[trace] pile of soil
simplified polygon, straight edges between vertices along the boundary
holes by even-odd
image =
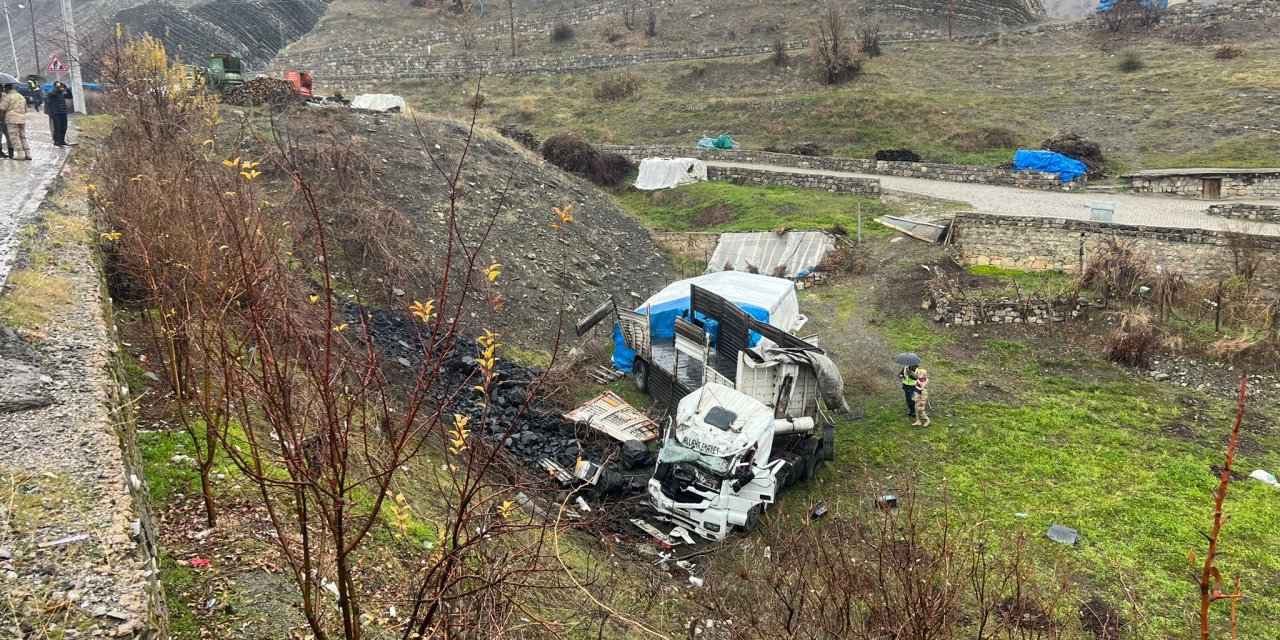
[[[828,147],[816,142],[807,142],[787,148],[772,146],[765,146],[762,151],[814,157],[825,157],[831,155],[831,151]]]
[[[267,77],[259,77],[227,90],[222,97],[222,103],[238,106],[280,105],[285,105],[301,100],[292,84],[286,80]]]
[[[481,267],[501,263],[501,275],[491,285],[478,268],[472,277],[481,291],[493,287],[501,302],[472,309],[463,320],[465,333],[480,334],[485,328],[502,333],[504,343],[546,350],[553,346],[561,326],[572,339],[572,326],[579,316],[613,296],[620,307],[633,307],[675,278],[670,265],[637,219],[585,180],[562,171],[502,138],[477,132],[468,150],[459,182],[459,212],[457,233],[471,251],[488,235],[474,262]],[[432,156],[452,173],[463,151],[468,129],[457,122],[418,116],[417,123],[405,116],[356,112],[342,109],[313,109],[289,112],[285,126],[300,139],[322,145],[334,139],[348,138],[353,149],[340,155],[349,159],[359,156],[362,177],[372,186],[370,196],[378,205],[395,209],[412,220],[414,253],[404,259],[429,271],[444,260],[448,235],[449,196],[445,178],[432,167]],[[385,290],[395,292],[405,307],[433,289],[425,282],[405,282],[388,275]],[[559,220],[552,208],[570,205],[573,221],[557,229],[550,226]]]

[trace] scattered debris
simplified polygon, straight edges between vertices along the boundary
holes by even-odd
[[[810,512],[810,519],[814,520],[822,518],[829,514],[829,510],[825,503],[820,503]]]
[[[910,220],[893,216],[884,215],[875,219],[876,222],[901,232],[912,237],[934,244],[938,244],[946,234],[949,225],[941,225]]]
[[[623,377],[624,373],[611,366],[601,365],[597,365],[586,373],[596,384],[605,385]]]
[[[585,512],[590,512],[593,510],[591,508],[582,496],[576,496],[576,502],[580,511]]]
[[[876,503],[878,507],[886,509],[893,509],[898,507],[898,501],[896,495],[884,495],[877,498]]]
[[[670,532],[670,537],[674,539],[677,538],[683,540],[686,544],[693,545],[694,541],[688,531],[683,526],[677,526]],[[680,562],[677,563],[679,566]]]
[[[209,566],[211,563],[210,559],[201,558],[197,557],[192,559],[189,564],[193,568],[197,568]]]
[[[562,466],[549,458],[545,458],[539,461],[539,464],[546,468],[550,475],[562,484],[568,485],[574,482],[574,475]]]
[[[658,437],[658,427],[655,421],[637,410],[615,393],[608,390],[563,416],[568,420],[585,425],[610,436],[621,442],[632,440],[648,441]]]
[[[665,549],[672,549],[677,543],[668,536],[649,523],[641,519],[636,518],[630,520],[631,523],[649,535],[660,545]]]
[[[37,545],[40,548],[47,548],[65,545],[86,540],[89,538],[89,534],[78,534],[48,542],[41,543]]]
[[[1276,476],[1262,469],[1259,469],[1252,472],[1249,477],[1280,488],[1280,482],[1278,482]]]
[[[689,580],[690,584],[696,588],[701,588],[705,585],[705,581],[701,578],[694,576],[689,576]]]
[[[1029,514],[1021,512],[1019,512],[1014,514],[1015,518],[1022,519],[1027,519],[1029,516]]]
[[[1047,536],[1052,540],[1065,544],[1074,545],[1078,539],[1078,531],[1074,529],[1058,524],[1053,524],[1047,532]]]
[[[350,108],[390,113],[400,113],[406,111],[406,104],[403,98],[397,95],[387,94],[362,94],[351,101]]]

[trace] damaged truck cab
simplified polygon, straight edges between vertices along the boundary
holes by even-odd
[[[615,366],[632,372],[638,386],[672,417],[662,442],[655,473],[648,483],[650,501],[661,517],[678,523],[706,539],[720,540],[735,529],[752,530],[783,488],[811,477],[824,462],[834,459],[834,422],[823,413],[823,407],[847,412],[839,371],[820,348],[789,333],[803,323],[791,281],[754,274],[723,272],[676,283],[684,288],[686,298],[674,298],[675,307],[657,296],[639,310],[612,309],[617,318]],[[604,306],[593,315],[597,321],[609,311]]]

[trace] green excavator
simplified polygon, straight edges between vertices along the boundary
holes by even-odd
[[[200,79],[210,90],[221,94],[230,88],[244,84],[241,59],[235,55],[222,53],[215,53],[210,55],[208,66],[186,65],[189,77]]]

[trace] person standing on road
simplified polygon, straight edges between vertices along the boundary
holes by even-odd
[[[922,426],[927,427],[931,424],[931,420],[927,413],[928,407],[929,394],[927,386],[928,382],[926,369],[921,368],[916,370],[917,381],[915,387],[916,391],[915,396],[915,411],[916,419],[912,426]]]
[[[4,94],[0,101],[0,110],[3,114],[3,122],[9,145],[9,157],[18,160],[30,161],[32,157],[25,131],[26,121],[26,99],[11,83],[3,86]]]
[[[43,93],[40,89],[39,85],[35,78],[28,77],[27,82],[30,94],[31,94],[34,108],[38,112],[40,111],[43,101]]]
[[[912,418],[916,418],[916,409],[915,396],[917,392],[917,388],[918,376],[917,375],[918,365],[911,365],[903,368],[898,375],[902,382],[907,408],[907,415]]]
[[[71,91],[60,81],[54,83],[52,90],[44,97],[45,112],[49,117],[54,147],[67,147],[66,137],[68,112],[68,103],[72,98]]]

